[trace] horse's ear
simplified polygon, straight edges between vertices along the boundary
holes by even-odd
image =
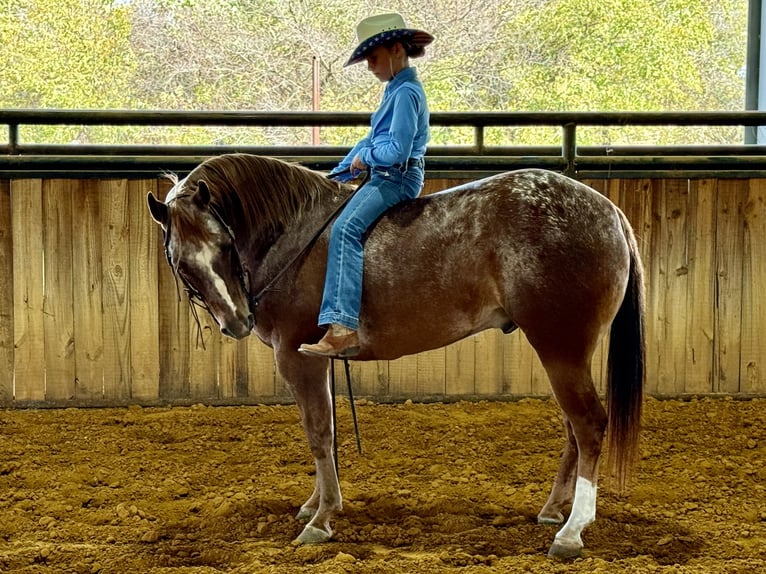
[[[167,205],[157,199],[153,193],[149,192],[147,196],[147,201],[150,213],[153,219],[164,228],[167,228],[167,224],[169,216]]]
[[[203,207],[208,205],[210,201],[211,197],[210,191],[207,183],[203,180],[199,180],[197,183],[197,191],[195,195],[195,200]]]

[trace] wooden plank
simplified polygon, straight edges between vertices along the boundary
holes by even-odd
[[[219,360],[218,371],[218,397],[229,399],[236,396],[237,388],[238,366],[238,342],[228,337],[220,337],[218,354]],[[245,362],[245,370],[247,366]]]
[[[744,273],[743,278],[743,311],[742,334],[740,392],[747,393],[763,392],[766,387],[766,334],[763,329],[766,324],[766,299],[763,292],[766,281],[766,179],[754,179],[750,181],[745,209]]]
[[[424,186],[419,196],[424,196],[432,194],[457,185],[457,180],[443,179],[425,179]]]
[[[473,389],[466,389],[467,394],[488,395],[502,394],[504,387],[504,358],[505,336],[500,329],[491,329],[482,332],[475,337],[475,357],[474,366],[475,378]]]
[[[439,348],[416,355],[416,360],[417,366],[416,373],[416,386],[415,395],[418,397],[444,397],[446,388],[446,352],[444,348]]]
[[[104,365],[121,373],[128,368],[127,387],[132,397],[151,399],[152,367],[163,382],[162,398],[190,398],[188,367],[212,369],[214,382],[195,383],[194,398],[251,396],[269,399],[287,391],[275,378],[272,351],[253,338],[246,343],[223,340],[211,324],[207,335],[217,341],[213,364],[205,353],[189,347],[194,339],[185,302],[179,305],[174,283],[163,259],[159,229],[146,216],[141,182],[126,183],[127,211],[114,206],[114,183],[20,180],[0,184],[0,266],[11,270],[0,278],[0,369],[0,400],[13,393],[14,370],[20,399],[66,398],[72,396],[66,385],[56,387],[58,381],[75,380],[74,397],[85,400],[102,397]],[[599,191],[620,204],[636,229],[647,270],[648,295],[649,392],[764,392],[762,327],[765,317],[759,295],[764,283],[763,254],[764,237],[762,205],[766,180],[755,180],[743,191],[746,180],[691,180],[689,194],[679,192],[687,181],[614,180],[594,183]],[[549,394],[547,378],[523,335],[502,336],[499,332],[488,332],[432,353],[391,362],[353,363],[356,394],[407,397],[474,394]],[[115,253],[124,253],[126,289],[120,302]],[[598,387],[607,349],[603,342],[595,352],[593,369]],[[153,289],[171,301],[175,312],[164,315],[165,306],[144,295]],[[115,300],[123,311],[128,336],[114,326]],[[71,298],[72,317],[70,330],[58,328]],[[62,224],[70,200],[72,204],[71,240]],[[60,353],[72,336],[75,342],[73,360]],[[165,335],[182,332],[184,343],[179,346]],[[123,217],[127,217],[127,241],[118,234]],[[67,361],[75,363],[74,380],[67,373]],[[66,295],[66,274],[71,275],[71,295]],[[488,356],[494,357],[490,366],[476,364]],[[40,246],[56,257],[41,257]],[[32,287],[31,299],[18,291]],[[167,361],[166,352],[184,358]],[[153,364],[145,353],[158,357]],[[155,395],[160,390],[154,375]],[[136,391],[143,383],[150,390]]]
[[[503,348],[503,358],[502,356],[503,365],[502,388],[500,392],[501,396],[510,396],[512,393],[513,383],[514,385],[513,376],[514,346],[514,342],[512,334],[504,334],[502,342]]]
[[[126,180],[102,180],[100,184],[101,195],[100,199],[102,234],[103,307],[104,311],[104,394],[106,398],[126,399],[130,397],[130,379],[131,375],[130,354],[130,340],[131,334],[129,300],[130,241],[128,189]]]
[[[713,391],[715,310],[716,284],[715,280],[716,206],[717,180],[691,180],[690,187],[688,217],[691,225],[689,240],[688,258],[689,262],[688,279],[688,324],[687,339],[688,352],[684,382],[684,393],[709,393]]]
[[[159,393],[161,398],[171,400],[189,398],[189,352],[190,348],[188,335],[189,313],[186,307],[180,303],[180,296],[176,291],[176,284],[172,274],[169,269],[164,272],[160,272],[160,372]]]
[[[350,361],[350,369],[354,393],[355,397],[363,397],[386,396],[388,393],[388,386],[389,370],[387,361]],[[343,381],[343,393],[348,394],[345,382],[345,374]]]
[[[208,312],[201,308],[197,308],[198,325],[196,320],[190,319],[189,324],[189,388],[190,398],[194,400],[201,400],[213,398],[219,398],[218,383],[218,367],[223,337],[220,333],[218,326]],[[186,295],[183,294],[181,305],[186,305]]]
[[[510,366],[513,359],[512,352],[513,354],[512,341],[510,334],[502,333],[501,339],[502,353],[502,376],[497,394],[499,395],[506,396],[510,394],[510,390],[512,386],[512,374]]]
[[[73,209],[72,196],[79,191],[77,180],[44,180],[43,187],[43,212],[44,228],[43,232],[44,268],[44,318],[46,366],[46,399],[54,400],[71,399],[75,396],[75,348],[73,306],[73,244],[72,231]]]
[[[43,307],[44,284],[43,277],[43,234],[42,181],[38,179],[23,179],[11,181],[13,253],[14,345],[15,398],[20,401],[31,400],[42,401],[45,397],[45,353]]]
[[[275,363],[274,397],[285,399],[292,398],[292,393],[285,379],[282,375],[277,365]]]
[[[591,368],[591,372],[597,392],[600,396],[605,397],[607,384],[608,370],[608,359],[610,331],[608,330],[603,335],[594,352]],[[608,198],[621,210],[625,213],[625,195],[626,191],[623,185],[623,180],[611,179],[607,180],[598,180],[598,184],[594,182],[592,186]]]
[[[72,223],[73,308],[74,329],[75,337],[75,397],[80,400],[102,399],[104,392],[103,388],[104,362],[103,316],[103,291],[100,186],[96,180],[87,180],[82,182],[78,191],[72,198],[74,217]]]
[[[155,224],[154,238],[152,241],[156,248],[158,255],[159,309],[159,329],[160,367],[159,394],[162,399],[172,400],[189,398],[189,314],[186,304],[186,300],[172,272],[165,259],[161,228]],[[169,181],[163,178],[158,181],[159,197],[165,197],[171,186]]]
[[[719,180],[717,186],[716,222],[717,226],[715,248],[716,265],[715,269],[716,291],[716,303],[714,349],[714,392],[734,393],[739,391],[742,335],[743,307],[744,240],[745,234],[744,206],[748,195],[748,180]],[[759,286],[760,291],[766,286]]]
[[[252,398],[258,398],[269,399],[276,396],[276,372],[273,349],[265,344],[253,334],[249,339],[247,349],[248,383],[248,396]]]
[[[631,224],[639,246],[641,258],[646,269],[652,252],[651,245],[651,239],[655,224],[652,201],[653,197],[653,180],[639,179],[633,180],[620,180],[620,199],[619,206],[623,211]]]
[[[403,398],[412,398],[418,396],[417,383],[417,376],[418,364],[417,355],[409,355],[389,362],[389,391],[392,398],[402,399]]]
[[[152,220],[147,207],[146,198],[147,191],[158,193],[156,180],[129,180],[127,186],[128,201],[129,249],[129,264],[130,356],[130,394],[132,398],[140,400],[146,399],[151,400],[159,398],[160,347],[159,342],[158,253],[154,243],[156,230],[156,225]]]
[[[14,348],[13,287],[13,241],[12,230],[11,189],[10,180],[0,180],[0,403],[9,404],[13,399]]]
[[[249,372],[248,357],[248,339],[236,341],[226,337],[222,337],[221,345],[219,371],[219,393],[222,398],[244,398],[249,396],[248,379]]]
[[[687,326],[689,321],[688,286],[689,263],[688,256],[688,180],[676,180],[663,180],[661,187],[665,209],[663,223],[662,245],[666,248],[666,277],[665,291],[662,297],[661,315],[665,336],[664,340],[665,344],[660,365],[660,386],[657,390],[662,394],[675,394],[683,392],[686,375],[687,355]]]
[[[647,273],[647,284],[648,294],[646,308],[647,345],[646,362],[646,389],[648,393],[654,394],[667,385],[667,375],[661,370],[664,365],[663,354],[669,343],[666,327],[665,306],[669,269],[667,239],[667,228],[665,218],[665,199],[661,187],[662,182],[650,182],[652,215],[653,223],[651,227],[648,244],[651,251],[644,259]]]
[[[237,351],[236,362],[236,372],[234,376],[234,383],[233,388],[234,396],[244,398],[249,396],[249,363],[248,358],[250,341],[247,339],[236,342]],[[254,335],[248,338],[253,339]]]
[[[476,349],[478,336],[472,336],[452,344],[445,349],[445,392],[447,396],[475,394],[477,381],[476,366]],[[481,356],[480,361],[485,359]]]

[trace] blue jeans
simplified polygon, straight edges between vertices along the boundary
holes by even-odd
[[[410,167],[403,173],[395,167],[373,169],[370,180],[356,192],[331,227],[324,291],[318,322],[319,326],[339,324],[354,330],[358,329],[362,290],[364,255],[362,240],[364,233],[388,208],[404,200],[417,197],[423,185],[424,173],[421,167]]]

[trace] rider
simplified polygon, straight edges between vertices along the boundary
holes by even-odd
[[[358,329],[362,290],[363,264],[362,235],[389,207],[419,194],[424,182],[424,156],[429,138],[429,112],[425,94],[415,68],[410,67],[410,57],[424,56],[426,46],[433,41],[433,36],[423,31],[407,27],[401,15],[391,13],[372,16],[359,22],[356,29],[358,45],[344,67],[366,60],[368,69],[382,82],[388,82],[379,109],[372,115],[371,128],[366,137],[359,141],[329,175],[340,181],[349,181],[362,171],[370,171],[370,180],[358,189],[331,228],[325,284],[318,322],[319,326],[328,326],[326,333],[317,344],[301,344],[299,352],[330,357],[351,357],[359,352]]]

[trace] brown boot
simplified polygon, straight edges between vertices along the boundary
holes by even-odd
[[[341,325],[334,324],[329,327],[321,340],[315,344],[303,344],[298,348],[299,352],[317,356],[347,358],[355,356],[359,353],[359,344],[357,332]]]

